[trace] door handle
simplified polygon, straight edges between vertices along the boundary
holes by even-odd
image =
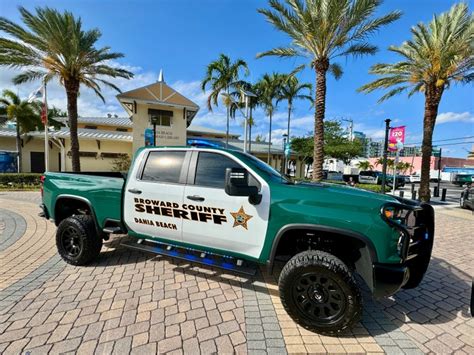
[[[142,191],[137,189],[131,188],[133,189],[128,189],[128,192],[135,194],[141,194],[142,192]]]
[[[205,200],[205,198],[200,196],[194,195],[190,196],[187,196],[187,198],[194,201],[198,201],[201,202]]]

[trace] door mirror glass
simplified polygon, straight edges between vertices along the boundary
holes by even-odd
[[[255,186],[249,186],[249,175],[247,170],[243,168],[227,168],[225,176],[225,191],[228,195],[233,196],[254,196],[258,195],[258,188]]]

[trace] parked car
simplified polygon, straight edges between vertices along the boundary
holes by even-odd
[[[364,184],[376,184],[381,185],[382,183],[382,172],[378,171],[360,171],[358,179],[359,179],[359,183]],[[405,186],[405,179],[401,176],[397,175],[396,182],[396,188]],[[389,186],[393,186],[393,175],[386,175],[386,184]]]
[[[414,173],[416,174],[414,174],[410,175],[409,179],[410,183],[420,183],[421,181],[421,176],[422,175]]]
[[[467,183],[473,183],[474,181],[474,174],[456,174],[452,182],[453,184],[458,186],[462,186]]]
[[[381,184],[381,177],[382,173],[378,171],[360,171],[359,176],[359,183],[364,184]]]
[[[460,200],[460,207],[464,209],[469,209],[474,210],[474,189],[471,184],[467,184],[465,188],[461,193]]]
[[[89,264],[99,256],[103,241],[113,234],[128,234],[121,244],[129,248],[250,275],[255,273],[259,264],[266,265],[271,274],[276,260],[287,262],[279,277],[280,298],[287,313],[304,328],[324,334],[336,334],[346,330],[359,321],[362,313],[362,295],[354,274],[360,275],[375,297],[390,296],[402,288],[415,288],[422,280],[430,261],[434,235],[434,210],[430,205],[335,184],[313,183],[294,183],[257,158],[243,152],[214,148],[170,148],[147,147],[138,150],[128,174],[112,173],[46,173],[42,179],[42,215],[57,224],[56,241],[58,252],[67,263],[78,266]]]

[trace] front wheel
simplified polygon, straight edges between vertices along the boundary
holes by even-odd
[[[102,239],[97,234],[93,218],[89,215],[77,215],[65,219],[59,224],[56,235],[56,243],[59,254],[67,263],[79,266],[88,264],[99,255],[102,245]]]
[[[360,320],[362,312],[362,299],[359,288],[349,268],[339,259],[333,255],[320,251],[305,251],[293,257],[284,267],[279,278],[279,288],[281,301],[286,311],[294,321],[307,329],[318,333],[332,335],[337,334],[350,327]]]

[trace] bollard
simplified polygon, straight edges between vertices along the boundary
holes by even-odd
[[[404,196],[404,191],[399,191],[399,195],[402,199]]]
[[[436,187],[435,185],[434,190],[433,196],[435,197],[439,197],[439,190],[437,186]]]
[[[411,193],[413,194],[415,191],[415,185],[413,182],[411,185]]]
[[[441,201],[446,201],[447,188],[443,188],[442,190],[442,194]]]
[[[412,200],[416,200],[416,196],[417,194],[416,190],[413,190],[412,193],[412,197],[411,198]]]

